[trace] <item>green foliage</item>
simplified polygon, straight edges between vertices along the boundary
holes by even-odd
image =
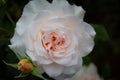
[[[0,0],[0,5],[4,5],[6,2],[6,0]]]
[[[111,75],[111,69],[109,64],[106,64],[103,68],[102,73],[104,76],[103,75],[104,79],[108,79]]]
[[[89,64],[91,61],[91,57],[89,56],[87,56],[83,58],[83,64],[85,65],[89,65]]]
[[[95,24],[91,24],[95,30],[96,32],[95,41],[96,43],[100,41],[103,41],[104,42],[109,40],[109,36],[104,26],[103,25]]]

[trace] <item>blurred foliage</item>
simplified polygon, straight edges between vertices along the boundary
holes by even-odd
[[[106,30],[103,25],[93,24],[91,24],[95,30],[96,31],[95,42],[96,44],[100,42],[98,41],[103,41],[104,42],[109,40],[109,36]]]
[[[77,5],[81,5],[86,11],[85,17],[84,20],[89,23],[92,23],[92,25],[96,31],[95,44],[94,50],[87,56],[83,58],[84,62],[82,63],[87,64],[91,63],[89,62],[93,62],[97,65],[99,74],[106,80],[119,80],[120,71],[120,67],[119,63],[120,59],[120,39],[119,32],[120,22],[119,24],[120,18],[120,11],[119,13],[120,4],[119,6],[120,1],[118,0],[68,0],[71,4],[75,3]],[[13,77],[19,75],[20,72],[19,71],[7,66],[3,63],[3,60],[8,62],[9,63],[17,63],[18,61],[17,57],[16,56],[8,47],[9,43],[10,45],[10,40],[14,33],[15,24],[18,20],[20,17],[22,13],[22,11],[26,3],[28,3],[28,0],[0,0],[0,80],[40,80],[40,79],[32,75],[29,75],[28,77],[16,79],[16,78]],[[42,74],[46,77],[49,77],[45,74]],[[51,2],[53,0],[47,0]]]

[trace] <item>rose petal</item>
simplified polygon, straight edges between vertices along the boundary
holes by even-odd
[[[25,57],[25,56],[24,52],[26,48],[25,47],[24,42],[20,36],[19,36],[17,32],[15,32],[15,33],[12,39],[11,38],[11,43],[13,44],[9,45],[10,49],[12,49],[15,53],[20,54],[20,55]]]
[[[36,61],[36,56],[35,58],[34,52],[33,52],[29,50],[26,51],[27,55],[29,55],[30,58],[33,62]]]
[[[48,65],[54,62],[50,59],[45,57],[37,56],[38,55],[35,56],[37,61],[36,62],[41,65],[45,64],[49,64]]]
[[[31,14],[36,15],[34,14],[39,13],[39,11],[44,10],[50,10],[50,3],[48,1],[44,0],[33,0],[29,2],[25,7],[23,12],[25,13],[23,14]]]
[[[82,63],[82,59],[80,55],[81,54],[76,51],[77,52],[72,55],[72,59],[69,65],[67,66],[77,65],[79,62]]]
[[[68,57],[56,58],[54,59],[53,57],[53,61],[57,63],[58,64],[66,66],[71,63],[69,62],[72,60],[72,56],[66,56]]]
[[[64,71],[63,73],[69,75],[76,73],[80,68],[82,64],[82,58],[80,58],[78,63],[77,64],[73,66],[68,66],[70,67],[67,66]]]
[[[60,75],[63,71],[64,67],[60,65],[53,63],[54,64],[44,65],[43,66],[43,67],[45,71],[50,77],[54,77]]]
[[[81,19],[83,20],[85,12],[85,11],[80,5],[79,7],[75,5],[73,5],[75,14],[77,16]]]
[[[26,15],[22,15],[20,19],[19,20],[16,25],[17,27],[16,26],[16,30],[20,36],[21,35],[25,32],[25,31],[31,24],[34,17],[33,15],[28,14]],[[29,18],[29,16],[30,16],[30,17]]]
[[[81,57],[83,57],[89,54],[92,50],[94,46],[94,43],[92,38],[87,38],[89,39],[85,39],[84,42],[82,39],[78,46],[79,50],[80,48],[80,53]]]
[[[45,52],[46,54],[46,52],[43,46],[41,39],[41,34],[39,32],[37,35],[37,40],[32,44],[34,44],[34,48],[37,55],[40,56],[46,56]]]
[[[62,17],[67,16],[74,15],[74,10],[72,6],[70,6],[70,4],[65,0],[53,0],[52,5],[52,10],[54,11],[54,15],[58,15],[60,17],[61,16]]]
[[[85,23],[82,23],[85,29],[85,32],[89,34],[87,35],[90,35],[93,39],[96,34],[95,30],[93,28],[90,24],[83,22]]]

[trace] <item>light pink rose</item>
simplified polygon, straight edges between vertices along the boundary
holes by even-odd
[[[23,11],[23,13],[21,17],[17,23],[15,30],[15,34],[11,40],[11,45],[8,46],[16,53],[18,53],[25,57],[24,51],[25,52],[26,52],[32,60],[34,64],[40,71],[41,72],[45,72],[50,76],[55,78],[61,75],[66,74],[64,75],[69,75],[73,74],[79,70],[81,65],[82,65],[82,57],[83,57],[90,53],[93,48],[94,44],[94,41],[93,41],[95,33],[94,29],[90,25],[83,21],[83,19],[85,11],[80,7],[74,6],[76,5],[71,5],[65,0],[55,0],[51,3],[50,3],[45,0],[31,0],[25,7]]]
[[[92,63],[88,66],[82,66],[82,68],[74,75],[72,79],[68,79],[71,80],[104,80],[101,78],[100,77],[97,71],[97,67]]]

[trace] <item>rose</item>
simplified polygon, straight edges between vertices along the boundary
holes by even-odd
[[[74,75],[72,79],[69,80],[102,80],[104,79],[100,79],[100,77],[97,71],[97,70],[96,66],[92,63],[91,62],[89,66],[82,66],[82,68]]]
[[[91,26],[83,21],[84,12],[86,12],[80,7],[78,7],[74,5],[72,7],[67,1],[63,0],[55,0],[51,3],[48,2],[44,0],[33,0],[28,3],[25,7],[23,11],[23,13],[17,24],[13,38],[11,40],[11,45],[9,46],[15,53],[19,53],[20,55],[25,56],[24,52],[26,52],[31,59],[34,64],[41,72],[45,72],[50,76],[56,78],[61,75],[69,75],[73,74],[79,69],[82,64],[82,57],[83,57],[90,53],[91,49],[92,51],[94,44],[93,38],[94,39],[95,32]]]

